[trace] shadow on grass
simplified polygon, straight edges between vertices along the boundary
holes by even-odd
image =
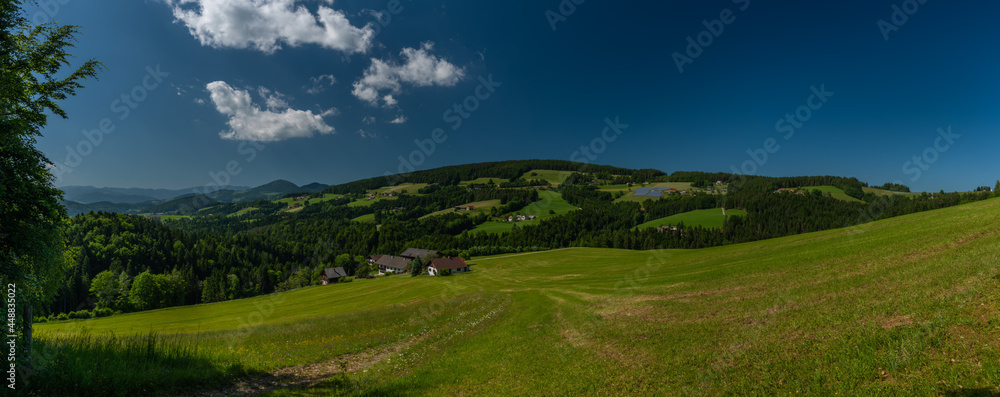
[[[950,390],[943,392],[942,396],[953,397],[1000,397],[1000,393],[994,388],[974,388],[972,389],[966,389]]]
[[[162,337],[154,334],[127,336],[96,336],[87,334],[38,340],[35,345],[34,374],[25,380],[25,387],[17,392],[21,395],[66,396],[116,396],[159,395],[178,391],[177,387],[195,388],[216,386],[230,382],[234,379],[251,375],[239,364],[226,364],[201,355],[197,346],[191,342]]]
[[[414,395],[424,395],[419,388],[412,387],[396,382],[391,382],[375,384],[360,382],[349,377],[341,376],[335,376],[316,384],[305,387],[294,387],[277,390],[264,394],[263,397],[303,397],[326,396],[388,397],[394,397]]]

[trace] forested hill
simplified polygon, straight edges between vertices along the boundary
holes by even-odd
[[[328,187],[324,192],[338,194],[359,193],[385,186],[397,185],[401,183],[431,183],[443,185],[455,185],[462,181],[474,180],[480,178],[515,179],[532,170],[538,169],[598,174],[606,176],[614,175],[627,177],[631,180],[647,181],[666,176],[664,172],[653,169],[636,170],[604,165],[598,165],[560,160],[509,160],[511,161],[490,162],[451,166],[402,174],[376,177]]]
[[[366,257],[373,254],[397,255],[407,248],[433,249],[447,256],[473,256],[577,246],[635,249],[698,248],[746,242],[842,227],[994,197],[996,193],[987,190],[965,193],[908,194],[904,185],[885,185],[894,191],[871,188],[858,179],[829,176],[778,178],[695,172],[668,173],[552,160],[520,160],[446,167],[398,176],[378,177],[329,187],[322,192],[288,194],[282,197],[235,203],[208,203],[197,211],[180,204],[160,208],[165,212],[140,216],[94,213],[72,217],[68,227],[68,266],[57,301],[41,315],[100,308],[128,311],[240,298],[320,283],[319,272],[328,267],[343,267],[351,276],[371,273]],[[716,217],[716,224],[702,222],[705,213]],[[735,215],[723,216],[723,207]]]

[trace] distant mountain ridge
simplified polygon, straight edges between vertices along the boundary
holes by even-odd
[[[218,203],[241,202],[277,199],[291,193],[317,193],[330,186],[314,182],[301,187],[287,180],[277,180],[257,187],[235,186],[230,189],[221,189],[203,193],[204,188],[176,189],[110,188],[99,188],[91,186],[69,186],[60,188],[65,193],[62,203],[70,216],[93,211],[115,212],[129,214],[152,213],[175,211],[182,208],[186,205],[192,209]],[[196,206],[188,203],[197,202]],[[194,200],[195,196],[201,199]]]
[[[139,203],[148,201],[169,199],[198,192],[209,193],[223,190],[218,188],[212,189],[204,187],[180,189],[121,188],[111,187],[77,186],[67,186],[58,188],[64,192],[64,199],[85,204],[89,204],[104,201],[115,203]],[[253,187],[245,186],[227,186],[226,190],[240,191],[249,190]]]

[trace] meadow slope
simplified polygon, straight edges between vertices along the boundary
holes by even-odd
[[[132,314],[103,319],[37,325],[38,337],[62,355],[76,351],[56,338],[70,338],[82,329],[97,335],[159,332],[186,343],[218,373],[259,375],[291,366],[325,361],[380,349],[393,353],[349,368],[346,373],[264,390],[264,395],[768,395],[992,395],[1000,392],[1000,261],[1000,200],[995,199],[848,228],[751,243],[698,250],[635,251],[577,248],[472,260],[474,272],[445,278],[402,277],[310,288],[265,297]],[[230,378],[210,372],[180,384],[160,383],[155,390],[214,387]]]

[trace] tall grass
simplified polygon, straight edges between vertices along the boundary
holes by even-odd
[[[226,380],[247,375],[240,363],[229,360],[218,360],[203,355],[196,340],[153,334],[117,336],[113,335],[96,335],[85,332],[81,334],[38,339],[35,349],[39,352],[34,361],[39,373],[28,380],[24,395],[67,396],[124,396],[149,395],[185,384],[196,383],[217,384]]]

